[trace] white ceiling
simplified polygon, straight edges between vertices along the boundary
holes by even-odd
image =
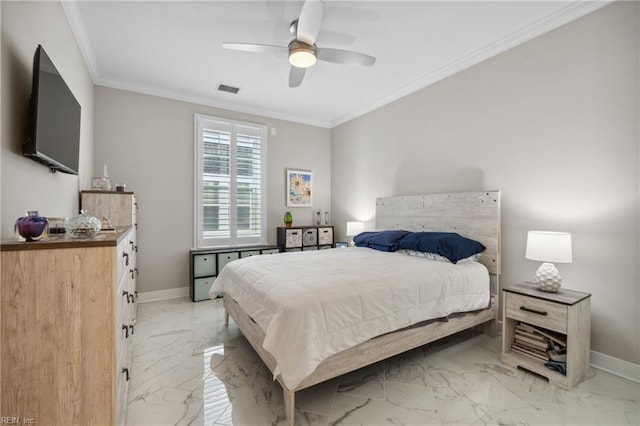
[[[372,69],[320,62],[308,70],[301,87],[288,88],[289,65],[286,55],[229,51],[220,47],[223,42],[259,43],[286,46],[292,38],[288,25],[299,16],[301,1],[237,1],[68,1],[63,3],[72,27],[96,84],[250,113],[326,127],[333,127],[403,96],[595,10],[606,4],[606,0],[588,1],[325,1],[325,13],[316,45],[357,51],[378,57]],[[219,83],[239,87],[241,91],[236,95],[215,90]]]

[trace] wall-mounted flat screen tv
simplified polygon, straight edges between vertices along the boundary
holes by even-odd
[[[34,56],[33,81],[30,108],[30,124],[29,138],[23,146],[23,154],[49,167],[52,172],[58,171],[77,175],[79,166],[80,125],[81,109],[80,105],[43,48],[39,45]]]

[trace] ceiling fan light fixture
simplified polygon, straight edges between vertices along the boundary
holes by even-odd
[[[311,46],[301,42],[295,40],[290,43],[289,48],[289,61],[291,65],[300,68],[308,68],[314,65],[317,61],[316,54],[316,49],[315,45]]]

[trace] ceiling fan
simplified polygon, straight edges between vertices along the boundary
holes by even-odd
[[[323,14],[324,5],[322,0],[306,0],[303,5],[298,19],[292,22],[289,29],[294,38],[287,47],[281,46],[246,43],[223,43],[222,47],[226,49],[251,52],[264,52],[283,53],[287,52],[291,66],[289,76],[289,87],[293,88],[300,86],[307,68],[312,66],[319,60],[340,64],[363,66],[373,66],[377,58],[366,54],[340,49],[317,47],[315,43],[319,32]]]

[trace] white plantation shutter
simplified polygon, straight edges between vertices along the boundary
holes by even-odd
[[[201,247],[223,245],[257,244],[266,242],[266,214],[265,183],[266,128],[262,126],[228,121],[196,114],[196,246]]]

